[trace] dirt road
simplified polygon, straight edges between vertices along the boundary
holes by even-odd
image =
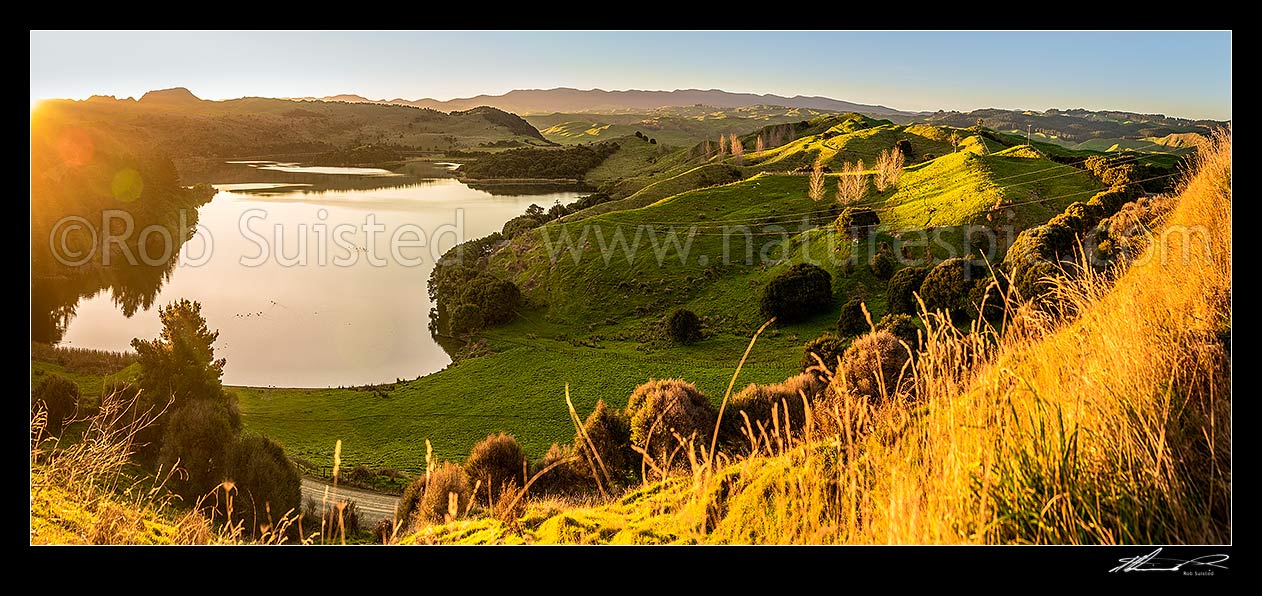
[[[304,505],[308,499],[313,499],[318,503],[323,498],[326,487],[328,488],[330,501],[335,500],[348,499],[356,502],[359,511],[361,527],[370,528],[377,524],[380,519],[393,519],[396,504],[398,500],[397,496],[374,492],[362,489],[340,486],[334,489],[331,483],[311,478],[303,477],[301,484],[301,489]]]

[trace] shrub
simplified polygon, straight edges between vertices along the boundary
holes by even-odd
[[[701,322],[698,316],[688,309],[679,308],[671,312],[667,317],[666,324],[668,335],[676,342],[682,344],[689,344],[701,338]]]
[[[422,481],[423,490],[416,502],[415,510],[410,511],[412,526],[419,525],[415,522],[441,522],[447,519],[450,512],[450,495],[454,493],[457,497],[457,516],[468,508],[471,495],[471,488],[466,479],[463,469],[458,465],[449,461],[445,461],[430,473],[428,478]]]
[[[918,309],[918,304],[915,298],[914,293],[919,291],[929,271],[927,267],[914,266],[901,269],[892,276],[889,282],[887,292],[887,307],[891,313],[906,314],[915,314]]]
[[[1076,218],[1084,223],[1084,229],[1076,230],[1080,233],[1084,233],[1094,227],[1105,215],[1104,209],[1099,203],[1093,204],[1078,202],[1074,202],[1065,209],[1064,213]]]
[[[826,332],[807,342],[804,347],[801,363],[801,370],[806,371],[813,367],[820,366],[812,354],[817,355],[825,364],[831,373],[837,368],[839,359],[849,345],[849,340],[829,332]]]
[[[51,373],[40,382],[32,393],[32,415],[36,411],[38,402],[43,402],[47,417],[46,430],[50,433],[57,434],[61,429],[64,422],[74,416],[80,399],[80,391],[76,384],[62,376]]]
[[[837,330],[839,335],[844,336],[851,336],[863,333],[869,329],[868,322],[864,315],[863,310],[862,301],[857,298],[853,298],[842,305],[837,323]]]
[[[463,291],[460,298],[461,303],[477,306],[485,325],[496,325],[512,319],[522,300],[522,295],[516,285],[511,282],[499,279],[489,275],[478,275]]]
[[[426,477],[422,474],[407,485],[401,495],[396,507],[396,511],[397,519],[402,522],[405,530],[412,521],[414,515],[419,509],[422,498],[424,496],[426,484]]]
[[[876,326],[876,331],[887,331],[892,334],[898,339],[906,343],[915,350],[918,346],[918,328],[910,315],[904,314],[893,314],[891,313],[884,316]]]
[[[987,276],[976,280],[969,292],[970,317],[980,317],[992,323],[996,323],[1002,321],[1005,304],[1005,296],[1007,284],[1003,275],[996,277]]]
[[[783,322],[791,322],[806,319],[829,307],[832,301],[831,275],[819,266],[803,263],[795,265],[773,278],[764,289],[760,302],[761,312],[765,317],[776,317]]]
[[[631,432],[630,419],[624,412],[607,407],[603,400],[598,400],[595,408],[585,421],[582,428],[594,447],[599,458],[599,463],[591,456],[591,449],[582,435],[576,433],[573,443],[577,454],[581,458],[576,467],[581,473],[590,475],[593,469],[599,472],[602,462],[614,483],[622,483],[639,468],[633,464],[639,462],[639,456],[631,448]]]
[[[435,306],[431,312],[431,331],[435,333],[456,334],[472,333],[485,327],[500,324],[512,319],[523,299],[519,288],[510,281],[502,280],[462,264],[436,265],[429,281],[429,294]],[[469,251],[482,250],[476,246]]]
[[[497,500],[509,485],[519,488],[525,484],[524,476],[526,459],[523,451],[514,437],[503,432],[488,437],[473,447],[464,465],[464,470],[469,482],[476,485],[480,482],[479,494],[489,493],[492,500]]]
[[[1093,196],[1087,203],[1089,205],[1094,204],[1098,206],[1102,211],[1105,216],[1118,212],[1124,204],[1133,198],[1124,187],[1113,187],[1108,190],[1102,191]]]
[[[462,334],[471,333],[485,327],[485,322],[482,316],[482,310],[475,305],[469,304],[458,304],[451,310],[449,325],[451,332],[457,334]]]
[[[659,466],[669,466],[678,462],[668,460],[679,444],[676,434],[685,440],[692,439],[709,446],[717,413],[710,401],[691,383],[675,379],[663,380],[652,380],[637,387],[629,398],[626,413],[630,420],[631,442],[648,452],[656,461]]]
[[[248,534],[253,535],[261,525],[273,526],[287,513],[297,513],[301,499],[301,481],[297,470],[287,457],[282,447],[267,437],[259,436],[247,436],[240,439],[231,452],[231,460],[228,466],[228,477],[235,483],[236,495],[233,500],[235,521],[243,521]]]
[[[351,469],[347,474],[347,478],[352,481],[360,483],[370,483],[374,476],[372,471],[366,464],[358,464]]]
[[[806,410],[803,403],[803,395],[809,404],[814,404],[827,385],[825,381],[811,373],[803,373],[787,379],[783,382],[767,385],[750,384],[731,397],[722,427],[723,440],[728,444],[742,446],[749,443],[745,421],[746,415],[755,437],[759,435],[759,421],[770,437],[777,426],[783,431],[797,432],[804,428],[806,419]],[[787,407],[789,428],[786,429],[785,413]],[[773,410],[779,420],[773,421]]]
[[[944,310],[954,317],[967,315],[969,294],[973,283],[970,264],[963,259],[951,258],[943,261],[933,268],[926,277],[920,288],[920,294],[925,303],[926,308],[930,311]]]
[[[911,143],[905,139],[900,139],[895,144],[894,149],[901,153],[905,161],[909,162],[915,158],[915,154]]]
[[[611,142],[576,145],[564,148],[537,148],[533,147],[514,149],[498,153],[488,153],[477,160],[460,167],[457,172],[471,178],[554,178],[581,179],[585,173],[596,167],[608,157],[618,151],[619,144]],[[516,125],[524,125],[523,130],[531,127],[516,116],[500,113],[496,117],[517,119]],[[524,134],[535,135],[533,130]]]
[[[543,222],[540,218],[533,217],[529,215],[521,215],[507,221],[503,226],[501,232],[505,238],[513,238],[523,233],[541,226]]]
[[[893,275],[896,265],[894,258],[888,252],[880,251],[873,256],[869,263],[869,267],[876,278],[882,280],[888,280]]]
[[[530,495],[547,496],[572,496],[589,493],[595,489],[589,470],[585,472],[579,466],[585,465],[577,458],[574,448],[568,445],[563,447],[553,443],[544,457],[532,464],[530,474],[534,481],[530,488]],[[545,473],[536,477],[542,471],[559,462],[563,462]]]
[[[856,207],[852,206],[844,208],[835,221],[835,225],[839,233],[845,236],[853,238],[865,236],[872,228],[880,223],[879,217],[874,210],[866,207]]]
[[[554,220],[567,215],[569,211],[566,206],[556,202],[548,211],[547,216],[549,220]]]
[[[197,400],[181,406],[171,415],[162,438],[158,461],[163,470],[169,470],[177,465],[186,471],[186,475],[173,476],[168,486],[191,504],[201,497],[209,494],[225,479],[230,450],[235,441],[237,431],[233,427],[227,407],[222,403],[211,400]]]
[[[908,351],[893,334],[887,331],[878,331],[858,338],[846,352],[843,358],[843,376],[850,391],[856,395],[872,400],[878,400],[904,392],[910,385],[910,371],[903,373],[903,368],[910,358]]]
[[[181,299],[158,309],[163,328],[161,334],[153,340],[132,339],[131,345],[136,352],[141,371],[138,381],[140,391],[136,408],[138,413],[149,411],[156,413],[169,407],[168,413],[137,433],[137,460],[147,465],[153,463],[161,448],[162,439],[169,425],[175,423],[175,411],[192,402],[211,401],[221,405],[234,435],[240,428],[240,419],[234,396],[224,391],[221,382],[225,360],[215,358],[213,344],[218,337],[218,331],[210,331],[201,313],[200,303]],[[184,459],[183,465],[192,467],[199,464]],[[225,440],[220,446],[230,445],[232,440]]]

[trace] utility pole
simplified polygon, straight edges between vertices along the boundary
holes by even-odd
[[[1031,124],[1027,124],[1027,145],[1032,147],[1031,138],[1031,134],[1032,126]]]

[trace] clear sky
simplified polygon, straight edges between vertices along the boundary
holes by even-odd
[[[1225,119],[1231,118],[1231,33],[1225,32],[255,32],[31,32],[31,98],[84,98],[93,94],[137,97],[149,90],[183,85],[202,98],[225,99],[246,96],[291,97],[354,93],[374,99],[456,98],[527,88],[675,89],[694,88],[793,95],[817,95],[908,110],[968,110],[990,107],[1032,109],[1062,108],[1112,109],[1186,117]]]

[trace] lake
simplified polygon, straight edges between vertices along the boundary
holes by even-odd
[[[198,227],[150,304],[125,308],[116,287],[79,300],[65,324],[61,346],[125,351],[134,337],[153,338],[161,331],[156,308],[183,297],[200,302],[209,327],[221,332],[215,346],[217,356],[227,358],[223,382],[229,385],[315,387],[380,383],[413,378],[445,368],[451,359],[429,334],[427,279],[437,257],[454,244],[494,232],[533,203],[548,208],[556,201],[570,202],[582,195],[576,191],[537,195],[494,195],[451,178],[422,179],[370,168],[313,168],[294,163],[255,161],[220,164],[220,175],[209,180],[219,192],[198,210]]]

